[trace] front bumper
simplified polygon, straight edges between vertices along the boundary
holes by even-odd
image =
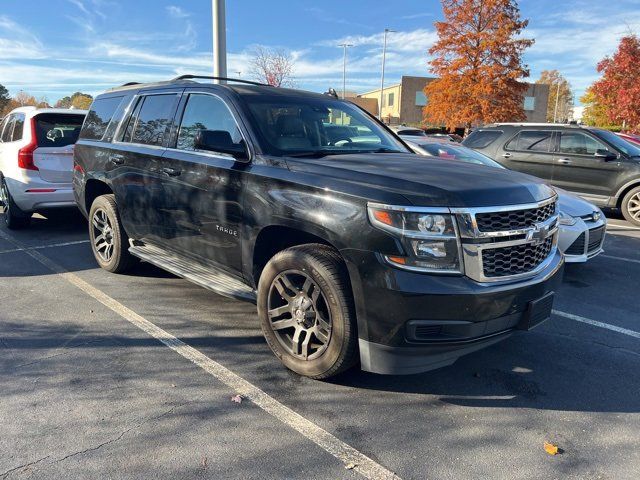
[[[605,216],[602,215],[598,221],[587,221],[579,217],[575,217],[577,221],[574,225],[560,225],[558,240],[558,247],[565,257],[565,262],[570,263],[582,263],[602,253],[605,238],[606,224]],[[602,235],[601,240],[592,245],[591,240],[591,233],[599,229],[604,229]]]
[[[459,357],[490,345],[507,337],[523,324],[528,314],[530,305],[557,290],[561,279],[563,257],[557,252],[546,268],[533,277],[513,283],[501,284],[478,283],[464,276],[431,275],[406,271],[383,265],[372,252],[347,251],[343,253],[350,271],[358,319],[360,357],[363,370],[383,374],[407,374],[423,372],[451,364]]]

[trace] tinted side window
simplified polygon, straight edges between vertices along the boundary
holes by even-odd
[[[172,122],[173,117],[177,100],[177,95],[173,94],[163,94],[159,95],[150,95],[145,97],[136,120],[131,142],[149,145],[159,146],[163,145],[165,136]]]
[[[11,142],[12,133],[15,121],[15,115],[10,115],[3,123],[4,127],[2,131],[1,142]]]
[[[473,132],[464,140],[463,145],[470,148],[485,148],[491,144],[501,136],[503,132],[498,130],[477,130]]]
[[[566,131],[561,133],[559,151],[562,153],[571,154],[594,155],[599,150],[609,150],[606,146],[590,136],[581,132],[570,132]]]
[[[80,134],[80,138],[92,140],[101,140],[116,110],[124,97],[120,96],[121,97],[99,98],[94,101],[88,114],[84,125]]]
[[[17,114],[16,116],[15,123],[13,129],[12,141],[18,141],[23,138],[23,134],[25,119],[25,114]]]
[[[224,131],[229,133],[233,142],[238,143],[242,140],[242,136],[230,111],[224,102],[219,98],[214,96],[203,94],[190,94],[182,119],[178,135],[177,148],[184,150],[194,150],[194,141],[196,134],[199,130]]]
[[[522,131],[508,143],[505,148],[508,150],[530,151],[541,152],[548,152],[550,148],[553,131]]]

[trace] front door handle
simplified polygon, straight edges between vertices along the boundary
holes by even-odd
[[[173,168],[166,167],[162,169],[162,172],[167,175],[172,177],[179,176],[181,173],[181,171]]]
[[[505,153],[501,156],[504,158],[510,158],[511,156],[511,154],[507,152],[508,153]]]
[[[121,155],[111,155],[109,158],[109,160],[112,164],[117,165],[121,165],[125,163],[125,160],[123,156]]]
[[[564,165],[571,165],[572,163],[572,161],[570,159],[566,158],[561,158],[557,160],[557,163]]]

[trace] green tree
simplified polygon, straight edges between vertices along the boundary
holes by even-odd
[[[580,98],[580,102],[584,105],[584,109],[582,117],[582,123],[592,126],[614,130],[618,130],[621,129],[621,125],[617,125],[610,120],[610,116],[607,108],[592,86],[587,89],[584,95]]]
[[[91,95],[80,92],[76,92],[70,96],[66,96],[57,101],[54,107],[59,108],[72,108],[85,110],[89,108],[94,98]]]
[[[536,84],[544,84],[549,85],[549,96],[547,114],[547,121],[551,122],[555,121],[560,122],[568,121],[571,116],[574,107],[573,94],[570,83],[562,76],[558,70],[545,70],[541,72],[540,79],[536,80]]]
[[[0,112],[3,112],[5,109],[9,104],[11,100],[11,98],[7,89],[2,85],[0,85]]]

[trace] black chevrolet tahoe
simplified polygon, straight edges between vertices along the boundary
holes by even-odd
[[[564,261],[556,248],[558,220],[555,191],[540,180],[519,173],[411,154],[407,146],[373,117],[355,105],[332,96],[234,81],[217,84],[186,75],[168,82],[126,85],[96,97],[75,148],[74,189],[78,206],[87,217],[93,253],[99,265],[110,272],[123,272],[141,259],[226,296],[255,302],[267,344],[287,368],[312,378],[329,378],[358,363],[366,371],[389,374],[416,373],[452,364],[460,356],[498,342],[518,330],[527,330],[548,318]]]
[[[626,220],[640,227],[640,147],[629,142],[612,132],[597,128],[568,124],[498,123],[476,129],[463,141],[463,145],[481,152],[510,169],[536,176],[554,185],[575,193],[601,207],[619,208]]]

